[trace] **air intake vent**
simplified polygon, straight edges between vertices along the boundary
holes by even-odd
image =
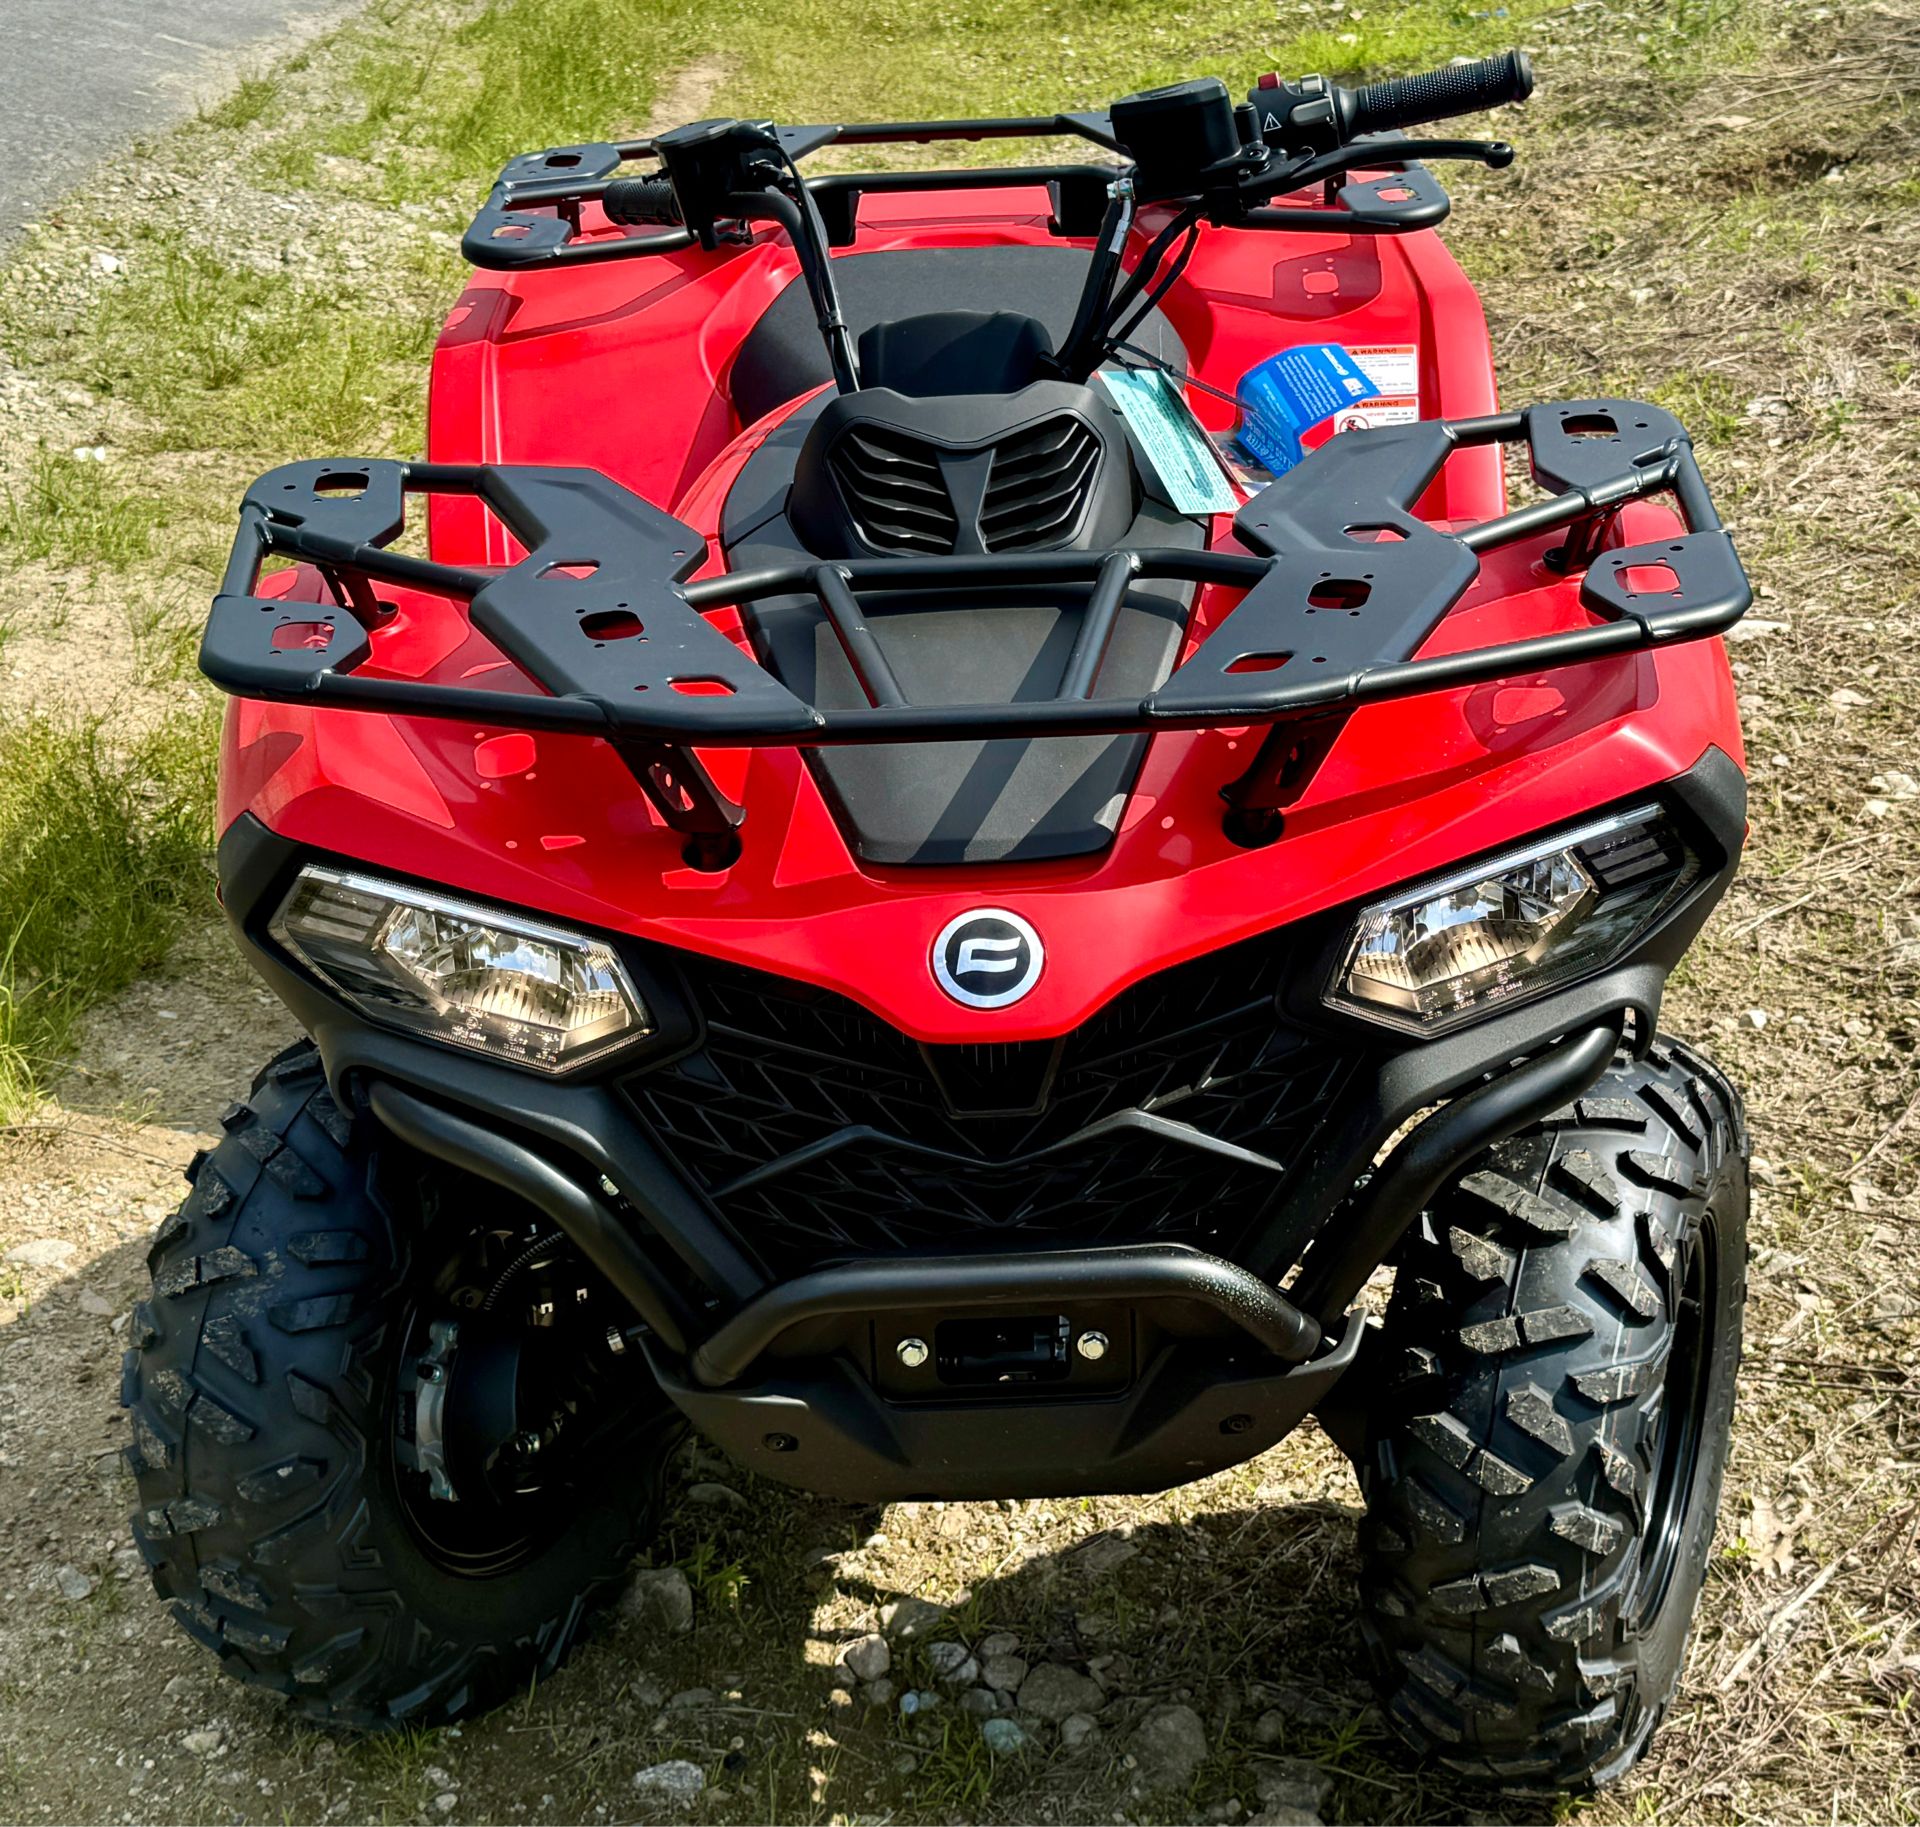
[[[829,463],[857,532],[869,547],[884,552],[948,554],[954,550],[959,524],[933,449],[910,435],[869,423],[849,428],[835,444]]]
[[[1094,432],[1077,417],[1063,414],[1003,441],[995,448],[980,520],[981,541],[988,552],[1031,550],[1058,546],[1073,535],[1087,505],[1101,449]]]

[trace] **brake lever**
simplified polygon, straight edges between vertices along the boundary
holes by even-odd
[[[1497,171],[1513,164],[1516,149],[1508,142],[1467,139],[1409,139],[1395,136],[1353,142],[1298,162],[1276,181],[1272,172],[1261,173],[1259,194],[1265,197],[1286,194],[1342,175],[1355,168],[1390,168],[1418,161],[1456,159],[1477,162]]]

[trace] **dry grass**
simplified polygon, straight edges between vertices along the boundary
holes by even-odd
[[[1484,282],[1508,397],[1644,390],[1690,422],[1761,595],[1735,659],[1754,786],[1752,842],[1736,889],[1675,983],[1667,1020],[1705,1040],[1750,1090],[1759,1179],[1748,1359],[1721,1542],[1686,1686],[1648,1761],[1593,1819],[1915,1819],[1916,1554],[1920,1387],[1912,1382],[1920,1145],[1920,927],[1909,910],[1920,869],[1920,789],[1913,737],[1920,694],[1920,625],[1911,555],[1920,485],[1920,114],[1920,18],[1909,5],[1773,14],[1771,40],[1730,71],[1696,62],[1654,89],[1624,49],[1596,47],[1590,73],[1547,89],[1552,157],[1528,160],[1515,183],[1487,185],[1453,244]]]

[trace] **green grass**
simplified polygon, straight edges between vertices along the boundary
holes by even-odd
[[[417,446],[426,365],[436,327],[432,316],[344,306],[337,294],[301,285],[285,274],[234,266],[200,250],[178,250],[149,243],[132,253],[128,281],[113,288],[63,365],[97,393],[125,399],[150,420],[150,443],[158,449],[244,449],[282,458],[298,453],[380,454]]]
[[[1308,15],[1257,0],[1227,0],[1215,7],[1173,9],[1156,0],[1038,0],[883,0],[860,14],[861,56],[848,57],[846,13],[828,0],[795,0],[777,9],[738,8],[733,15],[740,74],[726,89],[728,110],[810,119],[876,119],[1049,111],[1064,106],[1098,106],[1131,90],[1190,74],[1217,73],[1243,88],[1260,70],[1315,71],[1346,79],[1407,72],[1524,43],[1526,22],[1557,10],[1543,0],[1518,0],[1504,9],[1421,0],[1401,5],[1367,6],[1322,28]],[[967,159],[1026,156],[1017,144],[1006,150],[967,148]]]
[[[151,553],[161,511],[159,503],[124,490],[111,467],[76,460],[43,448],[32,457],[23,483],[0,493],[0,560],[16,563],[42,561],[83,568],[125,566],[145,558]]]
[[[349,26],[345,41],[350,61],[347,117],[325,137],[330,155],[367,162],[378,170],[387,200],[473,198],[510,158],[529,149],[628,135],[645,119],[658,77],[718,39],[716,14],[681,0],[495,0],[461,23],[395,37],[388,31],[399,0],[385,0],[362,31]]]
[[[62,1058],[80,1014],[161,962],[188,907],[206,902],[211,890],[205,855],[211,836],[210,779],[205,765],[210,743],[204,717],[189,716],[163,732],[126,745],[112,742],[105,725],[32,718],[0,723],[0,1121],[15,1121],[30,1105],[48,1070]]]
[[[228,94],[204,108],[199,117],[202,123],[214,129],[236,131],[252,125],[266,114],[275,98],[276,85],[269,77],[254,77],[243,80]]]

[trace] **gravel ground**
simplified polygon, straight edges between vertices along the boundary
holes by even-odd
[[[97,0],[9,0],[5,25],[7,54],[0,62],[0,244],[135,134],[162,127],[230,84],[236,57],[268,60],[322,28],[337,24],[354,0],[320,9],[307,0],[146,0],[139,6],[100,5]]]

